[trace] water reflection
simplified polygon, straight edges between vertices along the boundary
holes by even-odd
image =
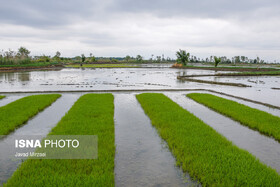
[[[27,82],[31,80],[30,77],[30,72],[0,72],[0,81],[3,82]]]

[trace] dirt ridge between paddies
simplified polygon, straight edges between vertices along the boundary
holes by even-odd
[[[192,66],[188,65],[188,66],[177,67],[173,67],[173,68],[178,69],[201,69],[206,70],[223,71],[237,71],[241,72],[242,71],[251,72],[268,71],[276,71],[280,69],[278,68],[266,68],[250,67],[234,66],[228,67],[222,66],[218,67],[202,66]]]
[[[213,110],[231,118],[250,128],[258,131],[263,134],[270,136],[274,138],[280,142],[280,118],[269,113],[241,104],[237,102],[216,96],[210,94],[198,93],[187,94],[187,96],[195,101],[208,107]]]
[[[182,77],[178,77],[176,78],[184,81],[195,82],[208,84],[212,84],[223,85],[228,86],[243,87],[252,87],[250,86],[245,84],[239,83],[224,82],[212,81],[203,80],[190,78]]]
[[[182,78],[199,77],[211,77],[215,76],[220,77],[228,77],[245,76],[280,76],[280,70],[278,71],[268,71],[252,72],[247,72],[231,73],[224,73],[208,74],[192,75],[177,76],[178,79]]]
[[[57,100],[62,95],[58,94],[45,94],[43,95],[34,95],[25,97],[17,100],[4,106],[0,107],[0,135],[6,135],[13,131],[18,127],[22,125],[27,122],[30,118],[34,116],[38,113],[43,110]]]
[[[114,186],[114,159],[115,155],[114,130],[114,98],[112,94],[86,94],[79,98],[68,112],[52,130],[49,135],[98,135],[98,159],[71,159],[63,160],[59,159],[45,160],[35,160],[29,159],[22,163],[20,167],[15,172],[11,178],[7,182],[4,186]]]
[[[198,180],[204,186],[280,186],[280,177],[277,172],[262,163],[247,151],[241,149],[234,145],[224,137],[218,133],[212,128],[206,124],[189,112],[181,107],[166,96],[162,94],[152,93],[144,93],[136,96],[145,112],[150,118],[152,123],[156,128],[161,137],[165,140],[176,159],[178,165],[182,167],[183,170],[188,172],[191,177]]]

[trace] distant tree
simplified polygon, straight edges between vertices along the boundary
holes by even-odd
[[[118,60],[114,58],[110,61],[116,63],[118,62]]]
[[[92,62],[96,62],[97,61],[95,56],[91,56],[90,61]]]
[[[53,60],[58,61],[62,60],[60,58],[61,54],[58,50],[53,58]]]
[[[125,58],[126,61],[128,62],[131,58],[128,54]]]
[[[81,59],[83,64],[85,62],[86,58],[84,54],[81,54]]]
[[[18,51],[17,55],[21,58],[28,58],[28,57],[30,53],[30,51],[28,49],[24,47],[20,47],[18,50]]]
[[[220,57],[216,57],[215,55],[214,59],[215,65],[216,68],[221,61],[221,58]]]
[[[60,58],[61,54],[59,51],[57,51],[54,57],[59,58]]]
[[[161,56],[156,56],[156,62],[160,63],[162,59]]]
[[[142,62],[143,61],[143,57],[141,55],[137,55],[136,58],[137,63],[138,62]]]
[[[253,62],[254,63],[256,64],[257,63],[257,59],[254,59]]]
[[[189,59],[190,53],[186,53],[186,51],[185,50],[181,50],[180,48],[180,50],[176,52],[177,60],[177,62],[182,64],[185,65],[189,62]]]
[[[258,57],[256,59],[258,64],[259,62],[260,64],[260,58]]]

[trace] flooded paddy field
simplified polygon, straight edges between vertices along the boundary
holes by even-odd
[[[38,94],[42,91],[46,93],[60,91],[62,97],[50,106],[31,119],[24,125],[5,137],[7,139],[17,135],[39,135],[43,138],[60,120],[71,107],[79,97],[87,93],[98,91],[113,93],[114,97],[115,112],[114,116],[115,124],[115,143],[116,147],[115,164],[115,186],[168,186],[172,185],[179,186],[200,186],[199,182],[192,180],[189,175],[176,166],[176,159],[169,150],[165,142],[163,141],[136,99],[135,94],[150,92],[163,93],[185,109],[192,113],[235,145],[249,152],[266,165],[274,169],[280,174],[280,143],[254,130],[248,128],[189,99],[185,95],[192,92],[208,93],[229,99],[280,117],[280,110],[251,102],[211,92],[211,90],[270,104],[280,107],[280,101],[279,90],[274,90],[270,87],[280,87],[280,76],[246,77],[195,77],[198,79],[248,84],[252,87],[245,88],[190,82],[178,80],[176,76],[183,75],[214,74],[219,71],[203,70],[171,69],[164,66],[150,68],[147,64],[147,68],[118,68],[84,69],[68,68],[57,71],[10,72],[0,73],[0,89],[1,95],[7,95],[4,99],[0,100],[0,107],[25,96]],[[5,157],[0,159],[0,184],[6,182],[20,165],[22,160],[15,161]],[[4,139],[0,139],[0,146],[4,144]],[[67,91],[76,91],[71,94]],[[35,93],[24,93],[30,91]]]

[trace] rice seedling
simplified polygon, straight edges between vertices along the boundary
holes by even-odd
[[[0,95],[0,99],[6,98],[5,97],[5,96]]]
[[[16,128],[20,126],[26,122],[32,117],[50,105],[55,101],[62,95],[58,94],[46,94],[44,95],[34,95],[25,97],[11,103],[5,106],[0,107],[0,135],[6,135],[8,134]]]
[[[246,106],[237,102],[226,99],[216,96],[209,94],[196,93],[192,93],[187,95],[187,96],[195,101],[204,105],[222,114],[231,118],[252,129],[254,129],[264,134],[272,137],[279,141],[280,141],[280,118],[278,117],[263,111]]]
[[[28,159],[22,164],[4,186],[114,186],[114,158],[115,154],[114,135],[114,113],[113,94],[86,94],[78,99],[74,105],[55,127],[52,130],[49,135],[98,135],[98,159],[75,159],[61,160],[57,159],[47,160],[36,160]]]
[[[197,179],[204,186],[280,186],[280,177],[276,171],[263,164],[248,152],[237,147],[209,126],[162,94],[152,93],[145,93],[136,96],[145,112],[150,118],[152,123],[156,128],[161,136],[167,143],[174,156],[176,157],[177,165],[181,166],[183,170],[188,172],[192,178]]]

